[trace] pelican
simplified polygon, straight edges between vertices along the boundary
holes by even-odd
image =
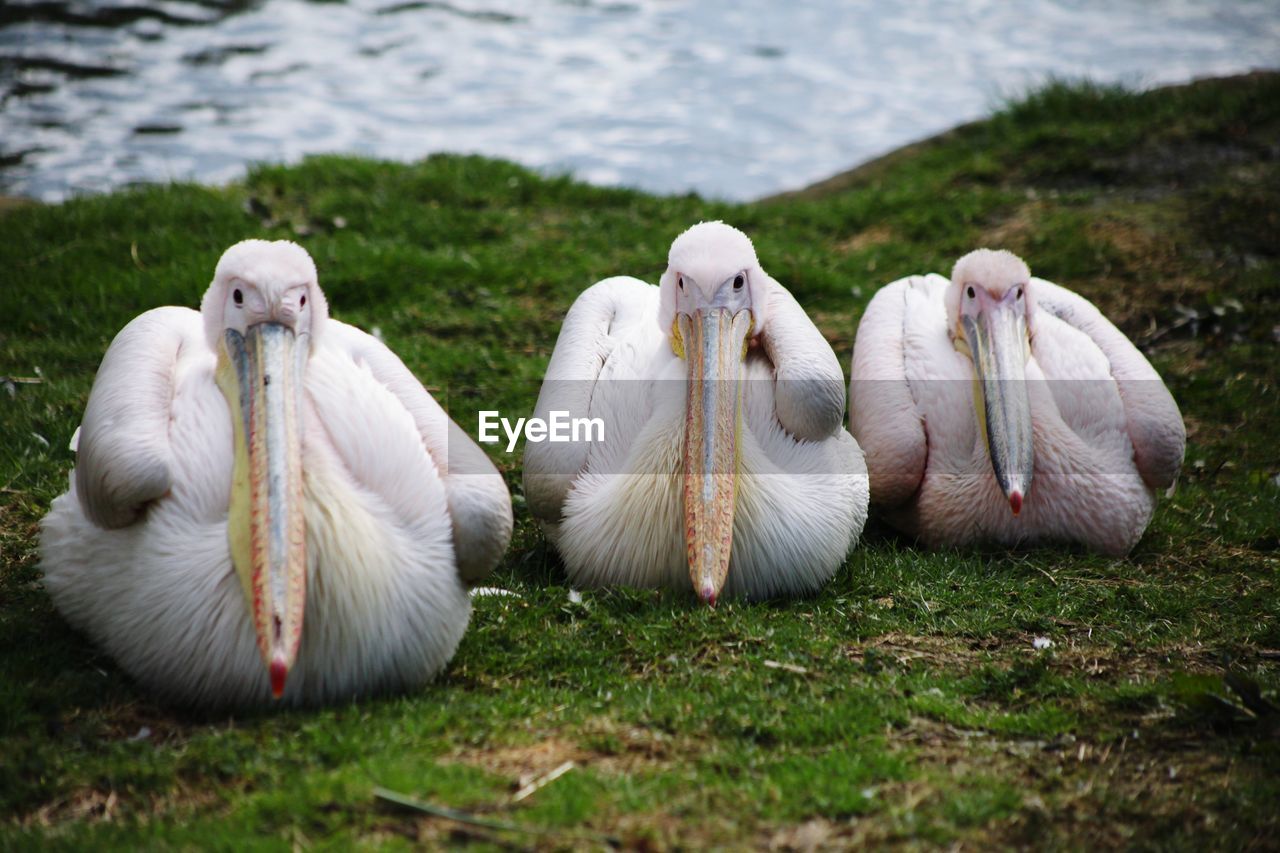
[[[1185,429],[1177,406],[1158,374],[1137,348],[1088,301],[1061,286],[1031,276],[1027,265],[1013,253],[980,249],[958,259],[949,280],[938,274],[908,277],[882,287],[869,304],[857,330],[850,389],[850,428],[866,452],[873,503],[885,509],[892,524],[934,546],[956,546],[980,541],[1012,546],[1071,542],[1109,555],[1125,555],[1140,539],[1154,511],[1157,492],[1173,488],[1185,450]]]
[[[712,606],[722,594],[752,599],[808,593],[821,587],[841,565],[864,525],[869,488],[861,450],[843,426],[844,377],[833,351],[790,293],[763,271],[749,237],[727,224],[707,221],[686,230],[671,245],[667,268],[657,288],[631,277],[611,277],[591,286],[575,301],[565,320],[536,403],[536,417],[596,418],[604,429],[575,442],[526,444],[523,482],[527,505],[561,555],[570,581],[580,586],[689,587]]]
[[[512,529],[510,498],[500,474],[389,349],[372,336],[331,318],[310,256],[293,242],[246,240],[223,253],[198,312],[182,307],[160,307],[136,317],[114,338],[97,373],[77,437],[69,491],[55,500],[42,523],[40,553],[46,588],[66,620],[101,645],[133,678],[167,702],[204,707],[314,704],[422,684],[449,661],[470,619],[468,585],[487,574],[505,551]]]

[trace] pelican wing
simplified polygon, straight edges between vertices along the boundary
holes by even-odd
[[[546,419],[551,411],[567,412],[569,417],[584,417],[588,415],[595,386],[605,362],[616,346],[615,328],[631,325],[656,309],[658,289],[637,279],[626,277],[614,277],[600,281],[583,292],[574,302],[566,316],[549,363],[533,416]],[[563,505],[574,480],[586,464],[589,445],[583,442],[543,442],[527,444],[524,456],[524,486],[527,505],[532,515],[541,520],[557,522],[561,519]],[[660,334],[655,322],[654,335]]]
[[[1153,489],[1168,489],[1175,483],[1184,457],[1186,439],[1185,428],[1178,406],[1157,372],[1132,342],[1091,303],[1074,292],[1045,280],[1032,279],[1036,309],[1045,311],[1089,336],[1107,358],[1122,401],[1137,468],[1145,483]]]
[[[946,286],[946,280],[937,275],[906,277],[884,286],[874,296],[859,323],[852,362],[849,394],[850,430],[865,454],[873,502],[888,506],[903,504],[916,492],[923,477],[928,455],[925,426],[908,382],[905,357],[910,315],[907,302],[913,291],[939,291]]]
[[[444,484],[452,528],[455,554],[460,576],[465,583],[474,583],[489,575],[509,546],[513,525],[511,498],[503,478],[484,452],[449,416],[396,355],[379,340],[349,325],[331,320],[325,327],[325,340],[345,350],[357,363],[362,365],[397,398],[414,419],[425,448],[435,464]]]
[[[769,299],[766,311],[767,323],[761,342],[775,369],[776,385],[776,407],[779,420],[785,429],[799,439],[814,441],[830,437],[840,426],[844,412],[844,383],[842,369],[830,345],[789,291],[770,277]]]
[[[200,315],[188,308],[164,307],[141,314],[122,329],[109,346],[94,381],[79,431],[74,474],[78,499],[87,517],[102,528],[112,529],[125,527],[137,520],[147,504],[165,495],[172,483],[173,458],[168,434],[175,383],[175,369],[183,347],[195,346],[207,349]]]

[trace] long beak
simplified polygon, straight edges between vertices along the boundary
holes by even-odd
[[[983,430],[997,482],[1009,501],[1013,514],[1018,515],[1031,485],[1034,467],[1031,411],[1025,376],[1028,342],[1025,318],[1006,305],[998,303],[974,317],[963,317],[964,331],[970,342],[977,374],[975,401],[979,410],[979,423]]]
[[[737,448],[741,424],[741,385],[746,342],[752,323],[750,310],[741,310],[731,315],[727,309],[716,308],[693,315],[679,314],[677,320],[687,362],[688,377],[684,459],[684,510],[688,564],[693,587],[708,604],[714,605],[727,578],[731,552],[737,467]]]
[[[291,328],[273,322],[251,326],[243,337],[233,329],[225,332],[225,363],[219,366],[219,383],[232,408],[235,438],[235,457],[229,520],[229,536],[233,561],[250,604],[259,650],[268,669],[273,696],[280,698],[299,647],[305,606],[306,560],[299,419],[303,366],[307,349],[305,338],[300,347]]]

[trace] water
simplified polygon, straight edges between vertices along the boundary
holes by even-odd
[[[1280,65],[1280,2],[1191,0],[907,0],[901,3],[767,0],[614,2],[591,0],[351,0],[344,2],[269,0],[0,0],[0,191],[52,200],[141,181],[188,179],[217,183],[241,177],[248,161],[293,162],[309,153],[341,151],[409,161],[437,151],[480,152],[601,183],[743,200],[805,185],[901,145],[989,112],[1001,100],[1053,75],[1151,85]]]

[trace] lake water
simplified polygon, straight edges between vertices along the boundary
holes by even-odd
[[[0,0],[0,192],[52,200],[141,181],[236,179],[252,161],[293,162],[312,152],[345,152],[411,161],[436,151],[480,152],[601,183],[744,200],[804,185],[904,144],[981,115],[1050,75],[1151,85],[1280,65],[1280,0],[966,0],[905,0],[899,3],[766,0],[627,2],[580,0],[351,0],[342,3],[286,0]]]

